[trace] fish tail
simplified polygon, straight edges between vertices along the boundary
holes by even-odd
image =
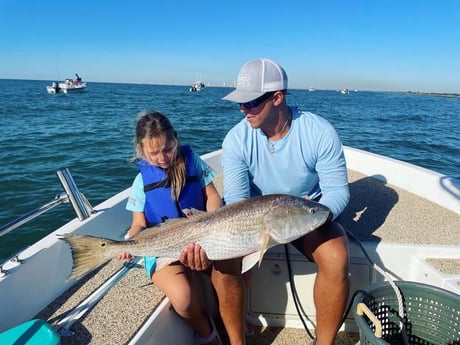
[[[111,240],[89,236],[68,235],[60,238],[70,245],[73,261],[73,265],[71,274],[67,280],[79,278],[103,264],[111,259],[111,257],[107,255],[107,250],[110,244],[113,244],[117,242]]]

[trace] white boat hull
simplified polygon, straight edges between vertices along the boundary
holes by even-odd
[[[53,82],[52,86],[47,86],[47,92],[51,94],[62,93],[66,94],[71,93],[79,93],[85,91],[87,84],[86,82],[75,84],[72,82],[65,82],[59,83]]]

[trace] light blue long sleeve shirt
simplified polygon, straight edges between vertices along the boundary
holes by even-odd
[[[290,107],[293,116],[291,126],[287,135],[280,140],[271,142],[261,130],[251,128],[246,119],[242,120],[229,131],[224,140],[222,159],[224,182],[224,200],[228,204],[257,195],[262,195],[280,193],[303,197],[309,196],[311,200],[321,196],[320,203],[330,208],[334,219],[341,213],[346,206],[350,198],[345,158],[343,152],[343,147],[337,132],[327,120],[310,112],[300,112],[296,108]]]

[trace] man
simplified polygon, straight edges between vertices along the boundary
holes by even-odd
[[[236,89],[222,99],[238,103],[245,118],[232,128],[224,139],[222,159],[224,180],[224,200],[228,204],[257,195],[280,193],[299,196],[316,200],[329,207],[333,214],[331,222],[291,243],[317,265],[318,269],[313,294],[316,310],[316,337],[314,341],[318,345],[332,345],[340,325],[349,291],[348,267],[348,246],[344,230],[334,219],[342,212],[349,200],[349,195],[346,166],[341,142],[335,130],[328,121],[312,113],[302,112],[286,103],[288,79],[283,67],[268,59],[256,59],[245,64],[239,72]],[[244,330],[244,295],[241,291],[242,283],[237,273],[241,266],[241,259],[214,263],[213,274],[217,266],[218,272],[211,276],[219,299],[220,312],[232,344],[244,344]],[[195,248],[195,253],[191,250],[183,256],[182,260],[204,257],[200,248]]]

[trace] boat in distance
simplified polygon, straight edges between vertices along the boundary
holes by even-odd
[[[83,92],[87,88],[88,84],[87,82],[82,82],[80,78],[80,80],[67,78],[64,82],[54,82],[50,85],[46,86],[47,90],[48,93],[53,94],[62,93],[66,94],[71,93],[78,93]]]
[[[189,90],[191,91],[189,92],[197,92],[202,91],[205,87],[205,86],[204,82],[200,81],[196,81],[194,82],[193,82]]]

